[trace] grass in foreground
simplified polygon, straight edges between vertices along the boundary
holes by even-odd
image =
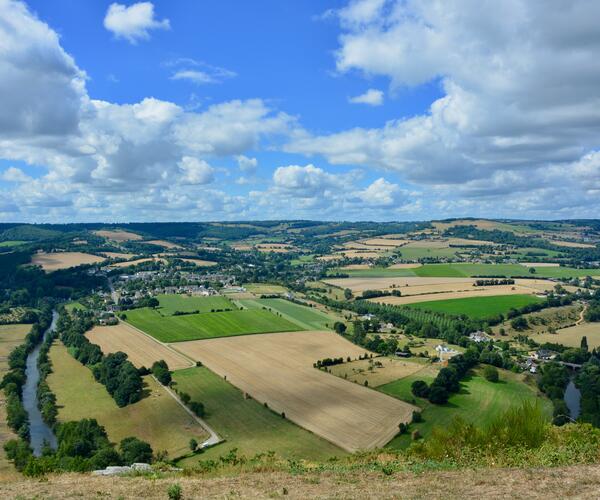
[[[411,385],[416,380],[423,380],[430,384],[434,378],[432,374],[419,373],[379,387],[378,389],[387,394],[409,402],[415,401],[417,405],[423,409],[422,415],[425,422],[411,425],[411,430],[418,429],[422,436],[426,437],[430,435],[434,427],[447,428],[455,418],[459,417],[478,426],[486,426],[501,414],[506,411],[520,406],[526,402],[532,403],[539,402],[545,415],[550,416],[552,410],[550,401],[538,395],[535,388],[525,382],[522,375],[500,369],[500,381],[496,383],[489,382],[480,375],[478,371],[461,382],[461,391],[451,396],[448,403],[444,405],[434,405],[423,399],[414,397],[411,392]],[[396,438],[389,443],[387,447],[396,448],[404,448],[410,444],[410,438],[407,434]]]
[[[242,310],[163,317],[159,312],[146,308],[127,311],[127,321],[136,327],[163,342],[174,342],[251,334],[296,331],[303,329],[284,318],[265,310]]]
[[[476,297],[441,300],[408,304],[405,307],[455,315],[465,315],[475,319],[483,319],[502,314],[506,314],[512,307],[517,309],[526,305],[542,301],[544,299],[531,295],[520,295],[513,295]]]
[[[94,380],[91,370],[82,365],[70,355],[65,347],[57,342],[51,347],[50,354],[54,371],[48,376],[48,382],[52,391],[56,394],[59,411],[59,421],[68,421],[86,418],[94,418],[105,427],[111,441],[117,442],[128,436],[135,436],[150,443],[154,451],[167,450],[171,459],[186,454],[189,450],[189,441],[193,436],[199,443],[207,438],[207,434],[152,377],[144,377],[149,395],[137,403],[120,408],[116,404],[104,386]]]
[[[340,456],[346,454],[341,449],[272,412],[253,399],[245,399],[242,392],[205,367],[197,367],[178,371],[173,374],[177,389],[187,393],[195,400],[203,402],[206,412],[205,419],[226,442],[195,456],[182,460],[181,465],[192,466],[199,460],[213,459],[225,454],[236,447],[241,455],[252,456],[258,453],[272,451],[284,458],[303,458],[311,460],[324,460],[333,456]]]
[[[183,312],[190,312],[197,311],[200,313],[207,313],[219,309],[236,309],[230,300],[222,296],[212,296],[204,297],[190,296],[178,294],[161,294],[156,297],[159,301],[159,308],[157,309],[162,315],[167,316],[173,315],[176,311]]]
[[[285,318],[297,324],[302,328],[309,330],[319,330],[332,329],[333,325],[336,319],[317,309],[299,305],[284,299],[257,299],[255,300],[241,300],[240,303],[249,309],[266,307],[279,313]]]

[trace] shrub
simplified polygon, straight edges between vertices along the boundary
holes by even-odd
[[[152,460],[153,450],[149,444],[135,437],[129,437],[124,439],[120,443],[120,450],[123,462],[128,465],[138,462],[150,463]]]
[[[419,423],[423,421],[422,413],[418,411],[413,411],[412,416],[412,423]]]
[[[494,366],[488,365],[484,368],[483,372],[484,378],[490,382],[491,382],[495,383],[499,381],[499,374],[498,370]]]
[[[167,488],[167,493],[169,500],[180,500],[183,498],[182,493],[182,489],[180,485],[176,483],[171,485]]]

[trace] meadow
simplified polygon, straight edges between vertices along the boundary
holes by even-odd
[[[433,382],[433,374],[428,374],[419,373],[379,387],[380,391],[406,401],[414,401],[422,409],[423,423],[411,424],[411,430],[418,430],[423,437],[427,437],[435,426],[448,427],[455,418],[460,418],[480,426],[484,426],[510,408],[519,406],[524,402],[539,403],[549,417],[552,411],[552,406],[550,401],[537,395],[536,387],[525,382],[524,376],[500,369],[500,381],[496,383],[489,382],[476,371],[461,382],[461,389],[459,393],[452,394],[447,404],[443,405],[434,405],[423,399],[414,397],[411,392],[411,385],[416,380],[423,380],[428,383]],[[406,448],[410,442],[410,435],[403,435],[395,438],[387,445],[392,448]]]
[[[5,247],[18,246],[27,243],[27,241],[17,240],[7,240],[5,241],[1,241],[0,244],[0,248]]]
[[[344,454],[343,450],[310,432],[305,430],[270,410],[254,399],[246,398],[241,391],[205,367],[196,367],[178,371],[173,376],[177,390],[187,393],[195,400],[203,402],[205,409],[205,420],[226,442],[207,450],[200,455],[187,458],[179,462],[179,466],[194,466],[198,459],[216,459],[235,447],[241,455],[250,456],[271,451],[284,458],[290,458],[316,460],[325,460],[333,456],[340,456]]]
[[[111,441],[118,442],[125,437],[134,436],[150,443],[154,451],[166,450],[172,459],[185,454],[189,451],[189,440],[193,438],[202,443],[209,435],[151,376],[143,377],[148,395],[139,402],[119,408],[104,386],[94,380],[92,372],[73,358],[62,344],[55,342],[50,351],[50,356],[53,366],[53,371],[48,377],[48,384],[56,396],[59,410],[58,419],[62,422],[87,418],[95,418],[106,430]]]
[[[192,312],[197,311],[200,313],[207,313],[219,309],[236,309],[229,299],[223,296],[209,296],[205,297],[195,296],[190,296],[179,294],[163,294],[155,296],[159,301],[159,306],[157,309],[162,315],[167,316],[173,315],[176,311],[183,312]]]
[[[282,317],[265,310],[242,310],[163,317],[158,311],[146,308],[130,310],[126,312],[126,321],[162,342],[174,342],[230,336],[277,332],[294,331],[301,330],[299,326]]]
[[[511,308],[519,308],[529,304],[544,300],[533,295],[504,295],[500,296],[496,296],[474,297],[432,301],[409,304],[406,307],[455,315],[465,315],[474,319],[483,319],[501,314],[505,315]]]
[[[297,324],[304,329],[309,330],[316,330],[331,329],[336,319],[317,309],[299,305],[284,299],[257,299],[255,300],[239,300],[240,304],[249,309],[253,309],[266,307],[281,314],[285,318]]]
[[[586,336],[589,348],[591,349],[600,347],[600,323],[590,323],[584,322],[578,325],[557,330],[556,334],[546,333],[538,335],[529,335],[532,339],[539,343],[549,342],[552,343],[559,343],[569,347],[580,347],[582,337]]]

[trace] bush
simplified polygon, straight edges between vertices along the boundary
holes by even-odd
[[[422,413],[418,411],[413,411],[412,416],[412,423],[419,423],[423,421]]]
[[[152,373],[161,384],[167,386],[171,383],[172,379],[167,363],[163,360],[159,360],[161,361],[154,362],[152,366]]]
[[[148,463],[152,462],[153,450],[149,444],[135,437],[129,437],[122,440],[119,447],[120,449],[122,460],[127,466],[138,462]]]
[[[182,495],[182,489],[180,485],[176,483],[169,486],[167,490],[167,493],[169,500],[180,500],[183,498]]]
[[[494,366],[488,365],[484,368],[483,372],[484,378],[490,382],[491,382],[495,383],[499,381],[499,374],[498,370]]]

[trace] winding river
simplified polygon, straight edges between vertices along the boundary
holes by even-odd
[[[35,456],[40,456],[44,442],[45,440],[55,450],[57,445],[56,437],[50,427],[44,422],[40,411],[37,404],[37,388],[40,376],[37,362],[42,343],[41,341],[27,357],[26,364],[26,381],[23,390],[23,405],[28,414],[30,425],[30,443]],[[44,333],[44,339],[55,329],[58,316],[57,312],[53,311],[52,321],[49,327]]]

